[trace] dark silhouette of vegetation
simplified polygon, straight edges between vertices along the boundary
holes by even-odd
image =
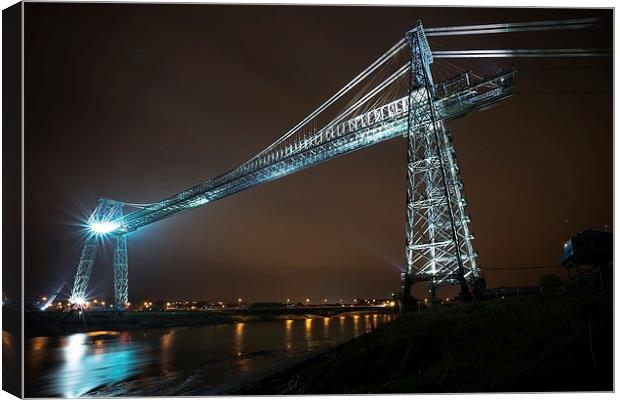
[[[523,297],[450,307],[442,307],[405,316],[370,333],[239,390],[242,394],[410,393],[556,391],[611,391],[613,387],[613,334],[611,297],[565,294]]]
[[[547,288],[556,288],[560,287],[564,284],[560,277],[558,275],[554,274],[549,274],[545,275],[540,278],[538,283],[540,287]]]

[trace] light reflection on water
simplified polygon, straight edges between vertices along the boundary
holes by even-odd
[[[94,383],[98,386],[116,382],[139,372],[141,366],[146,360],[146,356],[136,357],[142,346],[137,344],[129,346],[128,342],[104,339],[95,333],[81,333],[59,338],[56,342],[57,347],[50,352],[56,354],[49,354],[51,349],[41,344],[43,338],[33,338],[31,344],[26,351],[27,367],[40,367],[49,355],[59,361],[53,370],[45,371],[41,377],[43,381],[47,381],[46,386],[55,389],[50,395],[59,395],[65,397],[77,397],[93,388]],[[108,335],[110,332],[104,332],[100,335]],[[44,338],[46,343],[52,338]]]
[[[286,346],[285,350],[289,353],[292,349],[292,328],[294,320],[288,319],[285,322],[285,346]]]
[[[2,332],[2,363],[5,367],[2,371],[2,389],[13,393],[17,393],[21,392],[21,347],[20,336],[16,336],[4,330]],[[19,366],[14,368],[7,368],[7,366]]]
[[[175,331],[172,331],[162,334],[160,341],[161,354],[159,359],[160,363],[160,367],[163,374],[167,375],[172,372],[172,359],[171,348],[175,335]]]
[[[370,331],[380,324],[392,320],[391,316],[356,316],[336,317],[339,323],[326,318],[244,323],[200,327],[121,332],[106,331],[74,334],[62,337],[37,337],[26,340],[26,397],[78,397],[97,388],[96,396],[117,395],[138,395],[155,391],[150,394],[168,393],[173,394],[207,394],[257,374],[273,371],[300,356]],[[176,383],[175,379],[195,382],[196,387],[187,390]],[[112,385],[124,381],[123,386]]]
[[[329,317],[325,317],[323,320],[324,330],[324,335],[326,338],[329,334],[329,327],[330,319]]]

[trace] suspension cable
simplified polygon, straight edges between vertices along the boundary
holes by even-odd
[[[611,50],[598,48],[587,48],[583,49],[493,49],[461,50],[435,51],[432,53],[434,58],[495,58],[518,57],[588,57],[611,56]]]
[[[309,121],[314,118],[339,99],[360,82],[369,76],[373,72],[390,59],[407,45],[406,39],[404,37],[363,71],[331,97],[322,104],[314,111],[297,124],[281,137],[250,160],[250,162],[264,154],[286,139]]]
[[[404,64],[395,72],[389,77],[360,99],[354,104],[340,114],[333,120],[322,129],[324,129],[337,124],[340,122],[354,111],[356,110],[373,97],[384,89],[389,86],[399,78],[409,72],[409,64]]]
[[[461,26],[447,27],[425,28],[425,33],[427,37],[460,35],[466,35],[489,34],[534,31],[562,30],[573,29],[584,29],[598,27],[605,25],[606,21],[600,18],[584,18],[582,19],[574,19],[547,21],[541,21],[517,23],[509,23],[481,25]]]

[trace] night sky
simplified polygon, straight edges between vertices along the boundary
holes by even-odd
[[[600,16],[611,18],[610,10],[356,7],[250,6],[25,3],[25,273],[27,297],[48,294],[66,282],[67,293],[82,248],[82,224],[93,209],[99,196],[133,202],[154,202],[239,165],[280,136],[392,46],[418,18],[428,27]],[[262,301],[367,297],[385,297],[397,289],[404,257],[406,140],[394,139],[137,230],[128,237],[130,301],[165,298]],[[453,62],[463,68],[487,74],[515,65],[518,95],[487,111],[472,114],[450,123],[458,153],[480,264],[490,287],[533,284],[546,273],[564,274],[562,269],[492,270],[536,266],[558,266],[563,241],[585,227],[600,228],[613,223],[612,162],[613,153],[612,58],[582,59],[490,59]],[[593,32],[545,32],[429,39],[433,49],[611,47],[611,29]],[[112,298],[112,247],[98,254],[91,286],[92,296]]]

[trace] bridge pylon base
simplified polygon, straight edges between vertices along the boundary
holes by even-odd
[[[474,297],[470,291],[461,291],[457,297],[455,298],[456,302],[460,304],[471,303],[474,301]]]
[[[419,311],[419,300],[412,296],[405,296],[398,299],[399,312],[401,315],[415,312]]]
[[[430,298],[428,302],[428,306],[431,308],[439,306],[443,303],[442,302],[441,298],[437,297],[438,296],[434,296]]]

